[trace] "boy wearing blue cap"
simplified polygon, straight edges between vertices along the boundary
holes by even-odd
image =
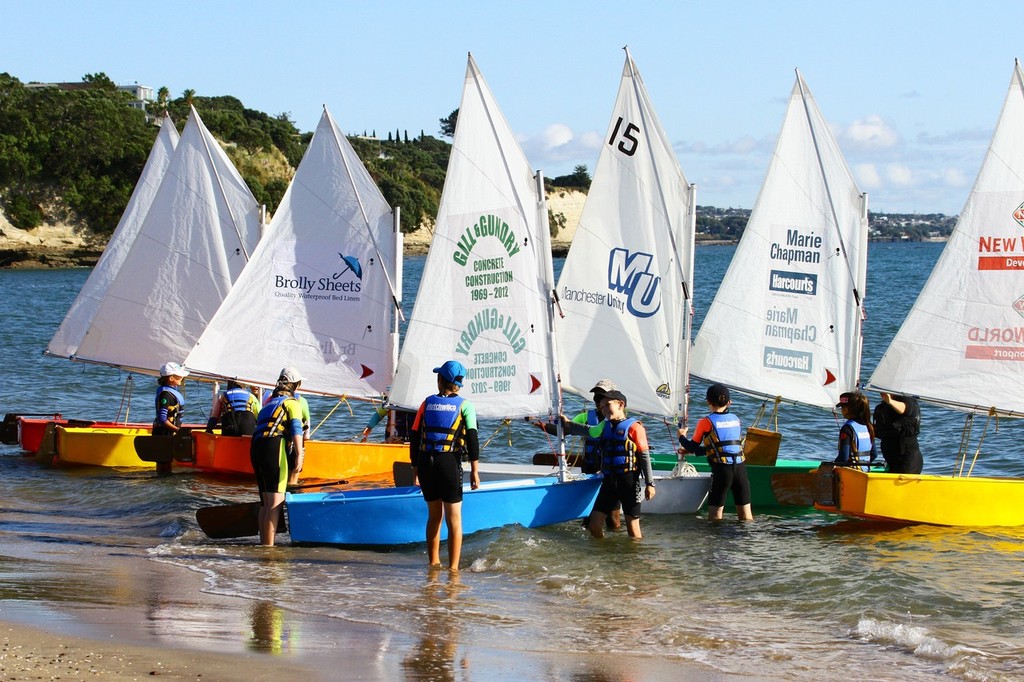
[[[440,566],[440,531],[442,519],[446,520],[448,531],[449,570],[459,571],[462,541],[462,455],[467,453],[471,468],[471,489],[478,489],[480,481],[478,469],[479,447],[475,408],[471,403],[458,395],[468,370],[458,361],[450,360],[433,370],[437,375],[438,393],[425,399],[416,414],[410,435],[410,457],[414,474],[414,482],[420,486],[428,508],[426,535],[429,566]]]

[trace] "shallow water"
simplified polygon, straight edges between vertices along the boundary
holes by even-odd
[[[72,571],[59,580],[45,566],[54,553],[84,552],[143,557],[202,573],[209,591],[251,600],[247,632],[209,612],[195,613],[175,604],[148,606],[147,617],[156,636],[211,648],[230,643],[273,654],[319,650],[337,645],[322,633],[304,630],[299,614],[381,626],[413,644],[403,655],[403,674],[412,678],[461,679],[466,646],[482,644],[506,652],[512,666],[517,651],[626,653],[704,664],[715,670],[760,678],[817,679],[841,670],[848,679],[930,679],[940,675],[972,680],[1024,678],[1023,530],[898,527],[850,521],[819,512],[757,510],[754,524],[712,523],[695,516],[645,516],[641,543],[618,534],[596,543],[575,523],[540,529],[506,528],[467,537],[461,576],[426,571],[423,546],[391,551],[281,546],[268,553],[251,542],[211,542],[195,527],[194,510],[211,503],[254,499],[252,483],[188,472],[158,479],[149,471],[44,468],[1,445],[0,585],[4,598],[59,613],[61,602],[114,603],[126,597],[93,576]],[[121,400],[124,374],[39,356],[88,273],[84,271],[2,271],[4,328],[0,329],[0,411],[59,410],[67,416],[114,417]],[[941,244],[871,246],[863,377],[868,377],[938,256]],[[831,451],[837,427],[831,415],[808,409],[784,407],[782,456]],[[927,472],[950,472],[963,421],[959,414],[925,406],[922,440]],[[547,443],[539,429],[520,423],[481,425],[486,460],[526,462]],[[1024,476],[1024,465],[1013,459],[1020,425],[1007,423],[987,435],[977,471]],[[364,405],[340,408],[317,436],[328,438],[354,438],[369,415]],[[732,253],[731,247],[700,247],[697,264],[720,277]],[[148,420],[151,379],[136,379],[131,414]],[[205,394],[190,385],[189,419],[204,420]],[[698,312],[710,302],[714,288],[701,280],[695,293]],[[333,407],[335,401],[313,398],[314,424]],[[406,287],[412,291],[421,259],[406,259]],[[758,403],[738,397],[738,413],[749,423]],[[670,447],[666,428],[650,427],[658,447]]]

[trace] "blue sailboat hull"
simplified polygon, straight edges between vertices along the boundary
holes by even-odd
[[[285,498],[292,542],[365,546],[380,545],[387,546],[424,542],[427,506],[418,487],[406,487],[361,490],[346,492],[288,493]],[[464,534],[515,524],[534,528],[586,517],[596,499],[601,480],[597,475],[561,483],[552,478],[507,480],[482,482],[476,491],[465,485],[462,512]],[[447,535],[446,525],[442,524],[442,539]]]

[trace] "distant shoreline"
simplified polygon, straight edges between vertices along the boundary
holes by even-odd
[[[70,245],[66,239],[46,240],[36,243],[17,242],[0,237],[0,269],[33,269],[92,268],[103,253],[103,245],[83,243]],[[403,256],[424,256],[428,253],[430,245],[428,241],[417,240],[404,243]],[[738,240],[704,239],[696,242],[696,247],[709,246],[729,246],[738,244]],[[947,238],[930,238],[918,241],[877,239],[870,242],[875,243],[927,243],[948,241]],[[570,242],[554,242],[552,246],[552,255],[557,258],[563,258],[568,254]]]

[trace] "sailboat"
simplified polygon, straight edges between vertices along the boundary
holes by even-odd
[[[867,254],[867,196],[860,192],[837,143],[798,69],[781,132],[764,182],[734,256],[697,335],[691,355],[691,374],[710,382],[717,382],[775,404],[786,402],[833,410],[841,393],[858,388]],[[769,457],[766,465],[748,465],[753,507],[812,503],[813,470],[827,453],[822,453],[813,461],[779,461]],[[696,462],[697,469],[707,469],[707,462]]]
[[[563,388],[584,397],[599,378],[610,377],[628,398],[628,410],[659,417],[674,443],[676,430],[687,416],[688,365],[696,199],[694,186],[687,182],[628,48],[609,127],[580,220],[557,284],[562,317],[556,318],[559,366]],[[693,513],[704,503],[711,483],[708,474],[684,477],[658,476],[656,498],[642,504],[643,513]],[[654,421],[647,421],[648,438],[655,434]]]
[[[137,183],[122,215],[101,256],[44,352],[48,356],[74,359],[97,311],[138,234],[164,176],[180,136],[169,116],[164,115],[159,131]],[[16,423],[15,441],[25,451],[33,454],[40,448],[47,424],[68,425],[68,419],[37,416],[20,416],[15,420],[4,419]],[[89,421],[89,425],[112,426],[127,423],[128,414],[123,420]]]
[[[1024,125],[1024,72],[1016,61],[1007,95],[983,164],[954,230],[922,291],[871,377],[868,386],[881,392],[917,396],[923,401],[965,412],[970,423],[976,414],[990,417],[1024,417],[1024,373],[1021,317],[1024,306],[1022,272],[1024,262],[1024,148],[1020,133]],[[851,468],[822,466],[815,507],[849,515],[902,522],[965,526],[1024,526],[1024,479],[971,476],[974,463],[967,463],[964,444],[953,476],[868,473]]]
[[[106,365],[141,374],[156,374],[162,363],[187,356],[236,279],[260,237],[260,208],[248,187],[193,108],[157,189],[133,238],[129,232],[119,241],[117,254],[106,262],[95,290],[90,286],[82,306],[72,306],[70,319],[58,331],[51,351],[75,361]],[[60,462],[106,466],[152,466],[138,458],[133,447],[134,436],[151,432],[151,424],[120,427],[56,427],[56,456]],[[79,311],[90,313],[78,320]]]
[[[370,400],[382,396],[391,384],[397,359],[400,307],[402,240],[397,217],[325,106],[313,138],[266,233],[239,278],[185,360],[185,366],[199,376],[232,379],[244,383],[273,387],[283,365],[296,366],[303,375],[302,393]],[[409,459],[407,445],[310,440],[307,444],[303,477],[331,479],[391,472],[394,461]],[[195,467],[213,471],[252,474],[248,437],[232,437],[193,431]]]
[[[469,368],[461,394],[473,403],[480,418],[514,418],[556,410],[558,398],[553,315],[553,271],[542,178],[533,172],[470,54],[449,165],[431,247],[426,260],[419,291],[407,329],[390,398],[395,406],[413,411],[437,388],[433,368],[454,357]],[[291,538],[296,542],[364,545],[422,543],[427,510],[417,488],[405,487],[347,492],[287,493],[286,502]],[[595,500],[600,482],[595,476],[576,479],[527,479],[483,482],[477,490],[464,490],[463,528],[466,533],[516,523],[531,527],[582,518]]]

